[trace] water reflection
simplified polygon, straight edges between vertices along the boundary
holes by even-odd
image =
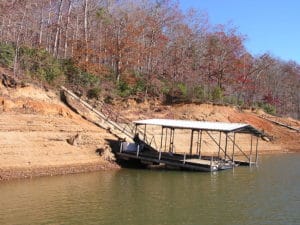
[[[137,224],[219,224],[299,224],[300,197],[300,168],[299,164],[300,154],[264,157],[259,168],[242,167],[216,173],[206,173],[175,171],[125,170],[66,176],[43,178],[28,180],[6,182],[0,184],[0,224],[128,224],[132,225]]]

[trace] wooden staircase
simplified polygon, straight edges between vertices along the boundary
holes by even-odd
[[[120,139],[128,142],[132,142],[134,137],[137,132],[142,134],[142,140],[145,144],[154,149],[159,149],[156,143],[153,135],[138,128],[129,120],[120,113],[112,109],[107,105],[103,102],[97,100],[97,107],[93,107],[91,104],[84,100],[79,97],[70,90],[61,85],[63,99],[65,97],[65,102],[72,108],[84,117],[86,117],[72,102],[76,101],[82,107],[88,112],[93,114],[96,120],[91,121],[105,129]]]
[[[300,132],[300,131],[299,127],[295,127],[290,124],[286,124],[280,121],[277,117],[273,116],[262,115],[260,116],[259,117],[275,124],[280,126],[284,127],[293,131]]]

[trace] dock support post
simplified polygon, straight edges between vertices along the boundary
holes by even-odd
[[[120,142],[120,153],[122,153],[123,147],[123,142]]]
[[[148,142],[146,139],[146,128],[147,128],[145,123],[144,128],[144,139],[143,139],[147,144]]]
[[[183,165],[184,163],[185,165],[186,157],[186,153],[184,153]]]
[[[258,162],[258,143],[259,139],[257,135],[256,144],[256,154],[255,163],[257,166]]]
[[[136,156],[138,157],[139,156],[140,146],[139,144],[137,147],[137,152]]]
[[[136,123],[134,133],[135,135],[137,133],[137,129],[138,125]]]
[[[174,128],[171,128],[170,131],[170,139],[169,148],[169,152],[170,152],[174,153],[173,152],[174,144],[173,146],[174,140],[174,135],[175,131]]]
[[[228,138],[228,133],[226,132],[225,146],[225,162],[226,160],[227,156],[227,152]]]
[[[200,130],[198,130],[197,136],[197,140],[196,144],[197,142],[196,149],[196,154],[199,154],[199,142],[200,134]]]
[[[234,164],[234,159],[235,145],[235,139],[236,133],[234,133],[233,139],[232,143],[233,142],[232,156],[232,160]]]
[[[219,146],[218,153],[218,161],[220,158],[221,144],[221,132],[219,132],[219,141],[218,148]],[[225,155],[225,157],[226,157],[226,156]]]
[[[200,135],[199,148],[199,159],[201,159],[201,155],[202,141],[202,130],[200,131]]]
[[[160,151],[162,149],[163,141],[163,130],[164,128],[162,127],[161,134],[161,138],[160,147]]]
[[[252,163],[252,157],[253,143],[253,137],[251,134],[250,148],[249,162],[250,167]]]
[[[249,157],[241,148],[235,141],[234,143],[235,147],[241,152],[243,152],[241,153],[245,156],[243,157],[246,157],[247,160],[245,161],[249,160]],[[231,137],[228,138],[232,141]]]
[[[160,149],[159,154],[159,158],[157,159],[161,160],[161,154],[162,154]]]
[[[167,140],[168,134],[168,130],[169,129],[165,128],[166,132],[165,139],[165,143],[164,150],[166,153]]]
[[[225,151],[214,138],[207,130],[206,132],[211,139],[212,141],[213,139],[213,141],[216,145],[220,147],[220,148],[229,159],[230,159],[232,158],[228,155],[227,155]]]
[[[174,141],[175,133],[175,129],[173,127],[173,131],[172,144],[172,153],[174,153]]]
[[[190,155],[192,155],[193,141],[194,131],[193,129],[191,133],[190,146]]]

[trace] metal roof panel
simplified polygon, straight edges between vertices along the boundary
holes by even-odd
[[[154,125],[172,128],[190,129],[207,130],[216,131],[231,132],[237,130],[242,130],[251,127],[250,125],[241,123],[235,123],[215,122],[199,121],[181,120],[161,119],[148,119],[144,120],[135,121],[133,122],[137,125]]]

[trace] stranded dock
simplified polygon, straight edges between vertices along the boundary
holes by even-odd
[[[118,160],[122,161],[135,162],[145,165],[157,165],[175,168],[199,171],[215,171],[229,169],[241,165],[247,166],[256,165],[258,161],[258,142],[260,137],[266,135],[248,124],[234,123],[208,122],[183,120],[153,119],[143,120],[132,122],[107,107],[103,102],[97,108],[83,100],[65,87],[62,87],[62,96],[67,104],[75,109],[79,107],[78,113],[84,109],[95,115],[94,123],[108,131],[123,140],[134,140],[131,142],[121,141],[119,147],[115,152]],[[78,103],[74,105],[74,100]],[[82,116],[87,116],[83,112]]]
[[[198,171],[215,171],[229,169],[239,165],[249,166],[258,164],[258,140],[263,134],[253,127],[247,124],[235,123],[208,122],[181,120],[154,119],[135,121],[135,132],[134,143],[125,142],[121,142],[119,151],[115,152],[119,160],[134,161],[146,165],[163,165],[168,167]],[[245,135],[249,137],[249,143],[245,145],[248,149],[243,150],[239,143],[238,137],[242,136],[245,141]],[[156,135],[149,135],[149,128],[156,130]],[[206,148],[210,148],[208,152]]]

